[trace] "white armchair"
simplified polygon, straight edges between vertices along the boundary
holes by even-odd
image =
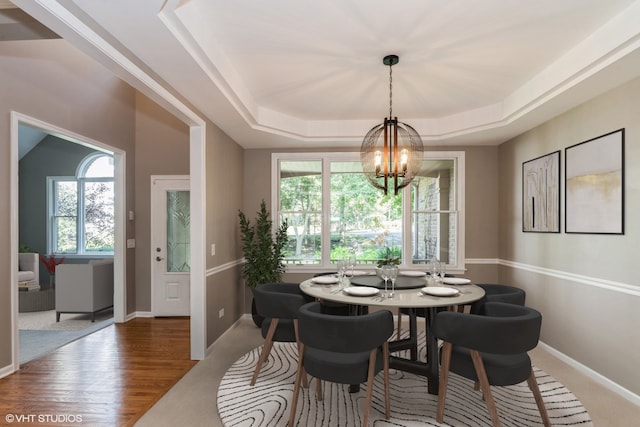
[[[19,260],[18,282],[19,290],[27,291],[40,290],[39,275],[39,253],[19,253]]]

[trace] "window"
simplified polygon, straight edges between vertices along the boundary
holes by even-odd
[[[428,152],[424,154],[423,173],[418,177],[397,196],[387,195],[370,185],[363,174],[358,153],[276,153],[272,155],[274,218],[288,221],[289,244],[286,250],[285,261],[291,269],[330,267],[338,261],[354,254],[359,265],[374,265],[388,250],[401,259],[405,268],[419,264],[426,264],[434,257],[446,263],[450,271],[463,270],[464,239],[463,190],[464,152]]]
[[[86,157],[79,166],[75,177],[48,177],[48,199],[49,207],[48,244],[50,253],[87,255],[98,254],[105,254],[112,255],[114,250],[114,169],[113,156],[101,153],[95,153]]]

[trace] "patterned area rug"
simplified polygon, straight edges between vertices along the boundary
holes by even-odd
[[[113,324],[113,310],[106,310],[95,314],[95,322],[91,322],[91,314],[62,314],[60,322],[56,322],[55,310],[48,311],[19,313],[19,347],[20,365],[38,358],[60,347],[112,324]]]
[[[225,427],[243,426],[266,427],[285,426],[288,420],[297,360],[297,351],[294,344],[275,342],[270,358],[264,366],[254,388],[249,384],[261,347],[255,349],[238,359],[226,373],[219,386],[217,403],[220,417]],[[473,382],[454,374],[450,375],[445,410],[444,425],[435,422],[437,397],[427,393],[426,378],[392,369],[390,373],[391,420],[384,419],[384,399],[382,373],[375,377],[369,420],[371,426],[492,426],[487,409],[479,391],[473,391]],[[323,382],[323,400],[317,401],[315,393],[315,379],[311,379],[309,389],[303,389],[299,398],[295,426],[359,426],[362,422],[361,414],[367,386],[363,384],[359,393],[350,394],[347,386]],[[582,404],[568,389],[540,369],[534,368],[547,410],[553,426],[593,426],[592,421]],[[502,425],[514,427],[541,426],[542,423],[532,394],[525,382],[514,386],[492,388]]]

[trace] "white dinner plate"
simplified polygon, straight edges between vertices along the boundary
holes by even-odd
[[[425,287],[421,289],[422,293],[435,296],[455,296],[459,294],[459,292],[457,289],[445,287]]]
[[[375,295],[379,293],[379,289],[371,287],[361,286],[352,286],[344,289],[343,291],[348,294],[354,296],[370,296]]]
[[[312,278],[312,282],[314,283],[321,284],[331,284],[338,283],[338,278],[334,276],[320,276]]]
[[[400,275],[404,276],[413,277],[422,277],[426,276],[426,273],[421,271],[417,271],[407,270],[406,271],[402,271],[401,270]]]
[[[366,271],[356,270],[355,269],[352,273],[348,271],[347,274],[349,276],[355,277],[356,276],[362,276],[370,274]]]
[[[462,278],[450,277],[446,277],[442,280],[445,284],[456,285],[462,285],[471,283],[470,279]]]

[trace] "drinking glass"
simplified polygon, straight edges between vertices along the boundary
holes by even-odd
[[[440,278],[439,279],[440,273],[440,263],[437,259],[433,259],[431,262],[431,276],[434,282],[437,284]]]
[[[346,262],[343,260],[339,260],[337,264],[337,273],[340,287],[344,286],[343,285],[343,282],[346,270]]]
[[[395,283],[398,276],[399,271],[398,267],[389,267],[389,279],[390,279],[392,283],[391,292],[388,296],[388,298],[392,298],[394,297],[395,287]]]

